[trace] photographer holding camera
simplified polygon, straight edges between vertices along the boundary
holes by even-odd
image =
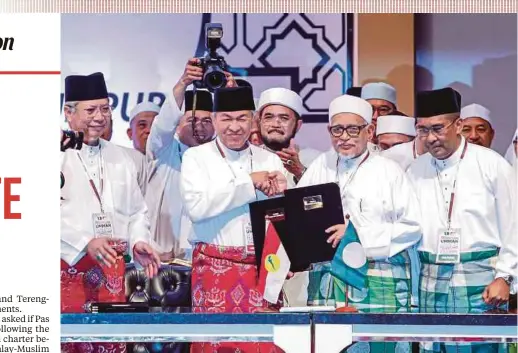
[[[183,74],[173,88],[173,96],[165,101],[159,113],[155,118],[152,125],[146,148],[147,159],[151,161],[148,184],[145,199],[149,209],[152,237],[160,254],[161,262],[169,262],[175,259],[190,261],[192,252],[188,239],[191,232],[191,221],[185,214],[181,200],[179,187],[180,173],[183,155],[188,148],[204,144],[213,140],[214,136],[214,127],[212,122],[213,100],[210,92],[222,84],[226,87],[237,87],[236,81],[229,72],[223,71],[221,67],[227,68],[224,60],[215,53],[215,49],[219,46],[219,42],[215,43],[207,39],[207,48],[214,48],[205,58],[192,58],[187,61]],[[186,90],[191,84],[195,90]]]

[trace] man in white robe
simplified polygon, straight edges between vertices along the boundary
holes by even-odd
[[[130,254],[136,264],[143,267],[148,277],[152,278],[157,273],[159,264],[158,256],[149,244],[150,236],[147,209],[136,180],[136,172],[132,162],[121,148],[99,138],[111,117],[107,88],[103,76],[100,72],[85,76],[73,75],[65,78],[65,115],[69,125],[75,132],[84,132],[84,143],[81,150],[69,149],[62,153],[61,173],[65,182],[61,190],[61,312],[84,313],[90,302],[125,302],[124,275],[126,254]],[[62,351],[87,352],[109,350],[113,352],[125,352],[125,344],[97,343],[82,345],[66,344],[62,345]]]
[[[196,97],[196,107],[194,107],[194,91],[185,91],[194,81],[202,79],[203,75],[202,69],[196,65],[198,59],[190,59],[187,63],[183,74],[173,88],[173,95],[166,100],[159,113],[154,120],[147,143],[147,158],[149,165],[148,185],[145,198],[149,209],[151,224],[151,234],[163,262],[168,262],[175,259],[187,261],[191,261],[192,247],[188,241],[191,231],[191,223],[184,211],[184,207],[180,195],[180,176],[183,154],[188,148],[212,141],[214,133],[211,115],[213,106],[210,92],[203,90],[197,90]]]
[[[214,96],[214,122],[217,138],[209,143],[188,149],[184,154],[181,173],[180,189],[186,212],[193,224],[192,297],[193,312],[254,312],[269,307],[257,289],[257,273],[249,207],[249,203],[282,193],[286,188],[287,181],[282,172],[283,166],[279,157],[248,142],[252,124],[252,110],[255,109],[251,87],[235,87],[216,90]],[[215,345],[219,348],[213,351],[228,349],[240,349],[245,352],[266,351],[274,346],[268,343],[223,343]],[[192,352],[203,352],[204,343],[193,344]]]
[[[393,115],[378,118],[377,135],[379,136],[380,146],[382,149],[381,155],[385,157],[393,160],[399,164],[405,172],[412,162],[420,155],[426,153],[424,142],[420,139],[415,137],[415,118],[406,118],[399,116],[391,118]]]
[[[361,88],[360,97],[370,103],[373,109],[372,123],[376,130],[377,120],[379,116],[389,115],[393,113],[397,110],[397,94],[396,90],[392,85],[382,82],[373,82],[365,85]],[[368,148],[371,153],[376,153],[380,152],[377,139],[374,134],[369,142]]]
[[[518,129],[517,129],[513,137],[512,141],[507,150],[505,156],[505,158],[511,165],[516,167],[518,165],[517,161],[518,151]]]
[[[263,143],[262,147],[278,155],[284,163],[289,188],[294,187],[300,179],[307,168],[321,152],[310,148],[301,148],[295,144],[294,138],[302,126],[303,122],[301,117],[303,110],[303,105],[302,98],[295,92],[291,90],[283,88],[272,88],[262,92],[260,96],[257,111],[257,119]]]
[[[485,107],[479,104],[471,104],[461,108],[460,117],[462,121],[462,135],[467,139],[469,143],[477,144],[490,149],[494,136],[494,130],[492,126],[491,112]]]
[[[328,229],[330,246],[336,247],[344,235],[349,220],[356,229],[367,258],[368,266],[366,291],[358,291],[351,287],[345,293],[343,289],[345,285],[336,277],[327,290],[335,298],[325,297],[320,288],[326,288],[330,268],[330,264],[315,264],[310,272],[309,305],[323,305],[334,302],[338,306],[343,306],[347,297],[349,304],[364,312],[406,312],[410,311],[411,285],[410,260],[408,250],[419,241],[421,236],[420,221],[420,213],[416,197],[403,170],[393,161],[372,153],[367,149],[367,144],[374,131],[372,120],[372,108],[369,103],[358,97],[344,95],[332,100],[329,109],[329,131],[333,148],[321,155],[313,162],[297,185],[299,187],[335,182],[340,186],[345,221]],[[386,351],[396,349],[395,344],[371,344],[371,349]]]
[[[302,98],[294,91],[284,88],[272,88],[261,92],[257,108],[257,119],[262,142],[262,147],[278,155],[284,163],[284,174],[288,181],[288,188],[294,188],[307,168],[322,152],[309,148],[301,148],[295,144],[294,139],[303,124],[302,118],[303,106]],[[289,306],[305,306],[307,302],[307,287],[309,279],[307,271],[297,273],[284,284],[284,292]]]
[[[423,237],[418,247],[421,263],[420,296],[419,304],[421,312],[444,313],[482,313],[505,305],[514,287],[517,266],[516,187],[512,170],[507,162],[498,154],[490,149],[469,143],[461,134],[462,124],[460,117],[461,95],[450,87],[438,90],[418,92],[416,99],[417,134],[424,139],[429,153],[419,157],[408,169],[408,174],[414,186],[423,214],[421,218]],[[477,349],[497,352],[497,344],[481,344],[430,343],[423,343],[423,350],[433,352],[470,352]]]

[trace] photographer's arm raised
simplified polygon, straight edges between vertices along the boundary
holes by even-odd
[[[198,59],[189,59],[182,75],[174,87],[172,97],[168,97],[166,101],[163,105],[160,112],[156,117],[152,125],[146,148],[148,154],[153,160],[157,157],[163,149],[173,143],[175,131],[183,114],[183,109],[184,97],[186,89],[193,81],[201,77],[201,68],[195,66]],[[199,70],[200,74],[196,74]]]

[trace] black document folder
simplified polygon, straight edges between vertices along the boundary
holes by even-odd
[[[250,204],[251,219],[257,263],[259,267],[264,246],[265,230],[265,218],[274,214],[279,216],[276,221],[272,221],[291,262],[291,271],[296,272],[307,270],[310,264],[332,260],[336,250],[327,241],[329,234],[324,231],[331,226],[344,223],[344,219],[339,187],[336,183],[329,183],[286,190],[284,197],[280,197],[256,202]]]

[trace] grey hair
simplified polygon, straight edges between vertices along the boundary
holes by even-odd
[[[64,103],[64,107],[67,107],[70,112],[71,113],[75,113],[77,108],[78,102],[79,101],[69,101]]]

